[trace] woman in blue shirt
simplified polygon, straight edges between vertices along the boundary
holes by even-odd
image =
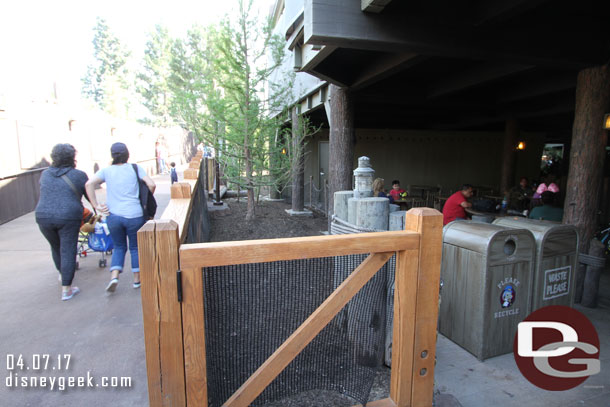
[[[137,232],[146,221],[139,198],[139,190],[138,177],[133,166],[127,163],[129,156],[129,151],[124,143],[114,143],[111,147],[111,153],[113,160],[112,165],[97,172],[86,184],[86,191],[93,206],[102,213],[107,215],[107,223],[114,246],[110,269],[112,278],[105,289],[110,292],[114,292],[118,283],[119,275],[123,269],[126,252],[129,250],[131,259],[131,268],[133,275],[133,288],[140,288],[139,263],[137,241]],[[147,185],[153,194],[156,186],[154,182],[140,165],[136,165],[139,176]],[[105,204],[98,204],[94,190],[105,181],[107,187]]]

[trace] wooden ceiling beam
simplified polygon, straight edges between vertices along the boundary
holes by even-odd
[[[496,98],[496,102],[501,104],[519,101],[572,89],[576,87],[576,74],[572,73],[557,75],[550,75],[542,81],[525,81],[513,87],[501,91]]]
[[[365,88],[374,84],[388,77],[405,70],[422,62],[428,58],[413,54],[391,54],[384,58],[381,58],[374,60],[360,72],[350,87],[354,90]]]
[[[435,129],[442,130],[454,130],[497,123],[503,123],[509,117],[523,120],[573,112],[575,108],[574,101],[560,100],[554,104],[538,110],[529,108],[525,106],[518,110],[511,110],[501,111],[494,115],[477,115],[466,118],[454,123],[441,124],[432,127]]]
[[[547,2],[549,0],[479,0],[474,13],[475,17],[474,25],[478,26],[489,25],[510,19],[538,6],[543,3]]]
[[[380,13],[384,9],[387,4],[388,4],[393,0],[361,0],[361,10],[364,12]]]
[[[476,60],[497,60],[517,64],[579,69],[605,63],[610,57],[607,38],[600,27],[582,27],[575,23],[570,26],[552,27],[553,23],[559,24],[565,16],[556,16],[546,25],[542,24],[530,27],[521,27],[512,31],[496,30],[489,26],[473,28],[469,21],[456,21],[454,25],[440,24],[434,15],[427,15],[406,13],[382,14],[363,13],[358,3],[351,0],[311,0],[305,4],[304,36],[305,43],[335,46],[345,48],[404,53],[414,53],[430,56],[452,57]]]
[[[512,64],[486,63],[475,68],[464,71],[454,73],[447,77],[437,80],[429,90],[426,95],[428,99],[433,99],[439,97],[444,96],[487,84],[534,68],[533,66],[527,65]]]

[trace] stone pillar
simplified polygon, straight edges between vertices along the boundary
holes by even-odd
[[[373,197],[367,198],[353,199],[355,202],[355,208],[354,225],[367,229],[388,230],[389,208],[389,203],[387,198]]]
[[[406,211],[394,211],[390,213],[389,220],[389,230],[392,231],[400,231],[405,230],[405,221]]]
[[[344,221],[348,222],[348,200],[353,197],[353,191],[339,191],[334,193],[334,210],[333,214],[337,217]]]
[[[331,119],[330,123],[329,144],[329,173],[328,177],[329,185],[329,194],[331,201],[329,204],[329,209],[335,207],[333,201],[335,192],[340,191],[352,190],[352,178],[354,147],[355,143],[354,111],[349,89],[330,85],[330,113]]]
[[[588,253],[590,242],[594,235],[597,224],[597,214],[599,203],[608,133],[603,127],[604,114],[610,112],[610,66],[606,66],[590,68],[579,72],[577,79],[575,113],[572,136],[568,179],[564,204],[564,214],[563,223],[576,225],[579,235],[579,253]],[[581,264],[576,275],[575,302],[580,302],[582,295],[585,269]]]
[[[515,119],[508,119],[505,124],[505,130],[502,157],[502,170],[500,186],[500,192],[503,196],[513,185],[514,181],[516,151],[519,135],[519,122]]]

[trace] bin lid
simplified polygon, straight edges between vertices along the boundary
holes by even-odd
[[[521,217],[503,217],[495,220],[493,224],[511,228],[526,229],[532,232],[536,240],[537,248],[540,255],[544,257],[559,255],[564,255],[576,252],[578,249],[578,233],[575,225],[563,224],[550,221],[529,219]]]
[[[523,229],[508,228],[503,226],[491,224],[468,221],[454,221],[445,226],[443,230],[443,244],[449,244],[483,254],[488,257],[488,262],[493,264],[521,261],[533,261],[535,252],[535,240],[530,231]]]

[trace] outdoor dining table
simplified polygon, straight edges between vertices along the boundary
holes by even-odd
[[[465,208],[466,213],[470,215],[474,220],[474,217],[478,217],[480,221],[481,220],[485,219],[486,224],[487,223],[491,223],[494,219],[505,216],[506,215],[498,212],[486,212],[474,210],[471,208]]]
[[[416,207],[425,206],[426,200],[421,198],[408,198],[404,199],[394,200],[394,204],[396,204],[400,206],[400,210],[408,210],[414,207]]]

